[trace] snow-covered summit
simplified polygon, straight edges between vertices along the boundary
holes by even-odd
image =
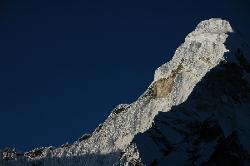
[[[177,93],[174,97],[175,98],[174,105],[183,102],[188,96],[191,92],[193,88],[196,84],[208,71],[218,65],[221,61],[225,60],[224,54],[228,51],[224,44],[228,36],[228,33],[232,33],[233,31],[228,21],[220,19],[211,19],[200,22],[193,32],[189,33],[185,39],[185,42],[178,47],[172,59],[172,60],[158,68],[155,72],[154,80],[155,82],[161,79],[166,79],[171,77],[177,70],[180,74],[178,78],[179,82],[176,82],[175,87],[173,87]]]
[[[58,148],[47,147],[43,148],[38,148],[22,154],[11,149],[2,150],[0,154],[0,165],[46,165],[50,166],[77,165],[136,165],[155,165],[158,163],[166,164],[165,157],[172,156],[166,160],[168,162],[176,160],[179,152],[183,156],[187,155],[181,147],[179,149],[173,145],[178,143],[187,149],[191,146],[187,141],[193,141],[192,132],[186,129],[185,125],[192,126],[195,118],[203,124],[204,119],[214,114],[215,107],[222,105],[216,99],[218,98],[225,102],[231,101],[244,103],[249,102],[250,95],[249,94],[248,82],[250,67],[246,53],[247,48],[242,46],[242,41],[235,37],[233,30],[228,21],[220,19],[211,19],[200,22],[195,30],[186,37],[184,43],[178,47],[171,61],[159,67],[155,72],[154,80],[143,94],[134,102],[130,104],[123,104],[119,105],[113,110],[104,123],[100,124],[92,134],[84,135],[71,145],[64,145]],[[227,121],[221,117],[224,123],[213,123],[209,121],[208,126],[215,126],[215,132],[220,135],[219,131],[223,130],[223,138],[226,139],[234,130],[227,126],[233,124],[243,130],[248,129],[246,125]],[[225,72],[215,74],[211,76],[214,80],[206,77],[211,73],[217,72],[217,68]],[[207,87],[203,88],[196,88],[204,85],[200,82],[207,86],[205,79],[211,87],[209,92],[206,91]],[[236,137],[240,140],[250,139],[250,134],[244,137]],[[175,107],[182,107],[178,113],[172,113]],[[189,112],[195,114],[185,117],[190,113],[184,110],[194,107],[196,107]],[[196,102],[197,98],[193,97],[193,93],[197,93],[200,100]],[[208,160],[210,154],[207,154],[207,158],[199,159],[203,161]],[[220,119],[220,115],[216,113],[215,120]],[[232,92],[233,86],[239,86],[242,88],[236,88]],[[250,106],[241,104],[246,110]],[[211,147],[213,149],[217,139],[213,139],[214,143]],[[155,155],[148,155],[152,149]],[[183,165],[186,160],[182,160],[179,165]],[[221,66],[223,64],[236,64],[233,65]],[[207,103],[211,103],[210,107],[206,108]],[[225,76],[225,80],[217,80]],[[233,110],[227,114],[234,114]],[[232,73],[232,78],[227,74]],[[225,84],[225,89],[220,83]],[[214,91],[218,93],[208,94]],[[208,124],[205,123],[205,131]],[[162,123],[168,126],[162,127]],[[222,88],[223,93],[219,93]],[[245,115],[245,120],[249,117]],[[174,129],[168,127],[172,125]],[[250,146],[246,142],[245,146]],[[175,147],[179,151],[174,151]],[[222,82],[227,80],[229,83]],[[183,121],[188,123],[180,123]],[[149,147],[150,151],[146,151]]]
[[[177,68],[178,64],[182,64],[182,68],[188,69],[193,68],[195,64],[197,63],[200,64],[206,62],[202,66],[207,65],[210,65],[210,68],[218,63],[222,59],[224,54],[227,50],[224,45],[225,40],[228,36],[227,33],[233,32],[232,28],[228,21],[220,19],[211,19],[200,22],[193,32],[189,33],[185,39],[185,42],[178,47],[171,61],[163,65],[156,70],[154,80],[158,80],[161,78],[168,77],[173,69]],[[195,67],[201,68],[197,64]]]
[[[194,34],[209,33],[226,33],[233,32],[233,30],[229,22],[225,20],[223,20],[219,18],[212,18],[212,19],[201,21],[197,26],[193,32],[188,35]]]

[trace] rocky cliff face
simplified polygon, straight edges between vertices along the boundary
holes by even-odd
[[[71,145],[64,145],[58,148],[48,147],[35,149],[29,152],[23,153],[10,149],[2,150],[0,154],[0,165],[30,165],[34,166],[39,165],[57,166],[70,165],[106,165],[226,165],[250,165],[250,126],[248,122],[250,118],[250,79],[249,75],[250,69],[250,57],[247,45],[238,34],[234,32],[229,22],[221,19],[210,19],[199,23],[195,30],[186,37],[184,42],[176,51],[171,61],[158,68],[155,73],[154,80],[145,92],[144,92],[135,103],[118,105],[111,113],[105,122],[98,127],[92,134],[85,134]]]

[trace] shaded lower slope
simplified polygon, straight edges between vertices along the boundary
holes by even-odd
[[[134,138],[133,143],[136,147],[144,164],[149,165],[235,165],[250,165],[250,127],[249,123],[250,119],[250,85],[247,80],[249,75],[246,67],[247,63],[225,63],[219,65],[206,74],[202,81],[198,83],[189,97],[186,102],[174,107],[169,112],[161,112],[155,117],[153,126],[144,133],[138,135]],[[238,51],[235,54],[236,58],[238,55]]]

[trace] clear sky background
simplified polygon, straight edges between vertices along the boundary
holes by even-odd
[[[219,17],[229,20],[245,37],[250,44],[250,3],[246,0],[194,0],[190,1],[186,0],[181,1],[153,0],[100,1],[90,0],[42,0],[38,1],[26,0],[1,0],[0,5],[0,148],[9,147],[15,147],[21,150],[28,150],[36,147],[53,145],[58,146],[66,142],[71,143],[83,134],[94,130],[98,124],[104,121],[114,107],[120,103],[130,103],[136,100],[153,80],[154,70],[171,58],[176,48],[183,42],[186,35],[193,30],[200,21],[214,17]]]

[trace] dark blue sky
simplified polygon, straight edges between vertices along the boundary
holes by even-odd
[[[0,145],[0,149],[8,146],[26,150],[39,146],[57,146],[66,142],[72,142],[84,133],[93,131],[98,124],[104,121],[112,109],[119,103],[129,103],[135,100],[147,87],[153,79],[154,70],[159,66],[169,60],[178,46],[183,42],[186,35],[193,30],[199,21],[213,17],[220,17],[228,20],[235,24],[248,41],[250,41],[250,6],[247,0],[215,0],[203,1],[199,0],[187,1],[163,1],[144,1],[128,0],[124,1],[50,0],[35,1],[29,0],[1,0],[0,5]]]

